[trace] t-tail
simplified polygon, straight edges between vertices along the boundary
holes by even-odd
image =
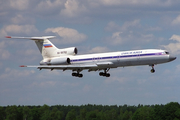
[[[43,59],[41,63],[40,64],[44,62],[48,62],[55,58],[60,57],[72,55],[76,55],[77,53],[77,48],[73,47],[61,49],[59,49],[53,44],[48,40],[56,37],[54,36],[50,36],[34,37],[16,37],[6,36],[6,38],[24,39],[29,39],[35,41],[36,44],[39,50],[42,55]]]

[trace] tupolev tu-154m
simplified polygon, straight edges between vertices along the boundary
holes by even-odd
[[[112,68],[131,66],[148,65],[152,67],[151,72],[153,73],[155,72],[154,65],[155,65],[172,61],[176,59],[176,57],[171,55],[168,51],[164,50],[154,49],[146,49],[140,50],[122,51],[115,52],[101,53],[93,54],[77,55],[78,51],[76,47],[71,47],[62,49],[58,49],[55,45],[50,42],[49,39],[56,37],[54,36],[32,37],[16,37],[6,36],[6,38],[27,39],[33,40],[36,44],[40,51],[44,60],[40,61],[40,65],[32,65],[34,66],[28,65],[23,65],[19,67],[35,67],[40,70],[45,69],[50,69],[51,71],[55,69],[64,71],[67,70],[72,70],[72,76],[78,77],[82,77],[84,76],[80,72],[84,70],[93,71],[98,71],[102,70],[105,72],[99,72],[100,77],[101,76],[110,77],[110,74],[107,72]]]

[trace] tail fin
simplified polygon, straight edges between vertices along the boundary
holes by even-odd
[[[23,39],[27,39],[34,40],[36,44],[39,49],[40,53],[41,52],[43,59],[51,58],[54,57],[58,57],[59,55],[57,54],[58,50],[59,49],[48,40],[49,39],[56,37],[54,36],[50,36],[36,37],[16,37],[6,36],[6,38],[10,38]]]

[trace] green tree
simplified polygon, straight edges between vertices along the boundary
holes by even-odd
[[[16,119],[19,120],[23,120],[23,107],[19,106],[17,108],[17,115]]]
[[[126,110],[123,115],[122,120],[129,120],[130,119],[129,112]]]
[[[111,109],[113,110],[109,110],[105,111],[105,120],[116,120],[117,118],[117,113],[115,109]]]
[[[56,117],[56,119],[54,120],[62,120],[64,116],[64,115],[63,111],[60,111],[58,110],[55,115]]]
[[[45,104],[45,106],[44,104],[41,108],[40,106],[40,112],[41,118],[39,119],[44,120],[50,120],[51,115],[50,114],[49,106]]]
[[[180,108],[178,108],[175,113],[176,118],[179,119],[180,119]]]
[[[133,114],[132,111],[129,111],[129,120],[133,120],[132,119]]]
[[[39,120],[40,118],[40,113],[38,107],[35,107],[34,105],[34,107],[30,109],[29,118],[28,120]]]
[[[0,120],[5,120],[6,115],[5,114],[5,109],[4,108],[0,106]]]
[[[177,114],[176,114],[179,109],[180,105],[179,107],[179,103],[175,102],[170,102],[172,103],[169,103],[164,106],[164,109],[165,113],[164,111],[165,115],[164,115],[166,120],[172,120],[176,118],[179,118],[179,114],[177,117]]]
[[[53,107],[53,108],[50,115],[51,116],[50,120],[62,120],[63,116],[63,112],[58,110],[57,107]]]
[[[165,105],[155,105],[154,110],[154,111],[151,118],[154,120],[167,120],[180,119],[180,113],[179,109],[180,107],[179,103],[175,102],[170,102],[172,103],[169,103]]]
[[[23,120],[30,120],[27,118],[31,117],[28,115],[30,114],[30,110],[29,107],[25,106],[23,108]]]
[[[162,106],[158,105],[155,105],[154,108],[153,112],[151,116],[151,119],[156,120],[165,120],[163,119],[162,119],[164,115],[162,114],[164,114],[163,111]]]
[[[6,113],[6,120],[17,120],[17,113],[18,115],[17,106],[15,105],[13,106],[8,106],[5,111]]]
[[[153,111],[154,110],[150,107],[145,106],[143,107],[142,107],[138,109],[137,110],[133,115],[132,120],[150,120],[151,119],[151,115]]]
[[[50,114],[51,118],[49,119],[53,120],[56,120],[56,112],[58,111],[57,107],[53,107],[53,108]]]
[[[66,118],[65,120],[75,120],[76,118],[76,113],[75,109],[73,109],[67,113]]]
[[[105,114],[101,109],[101,111],[97,113],[97,119],[100,120],[106,120],[106,118]]]
[[[99,120],[97,119],[98,115],[97,117],[97,112],[95,111],[91,111],[87,113],[86,116],[86,120]]]
[[[123,120],[123,109],[121,107],[120,111],[120,115],[118,117],[119,120]]]
[[[80,110],[80,120],[85,120],[86,118],[86,114],[87,112],[85,108],[84,108]]]

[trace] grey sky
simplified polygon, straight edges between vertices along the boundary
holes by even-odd
[[[44,105],[42,104],[54,105],[58,104],[73,105],[91,104],[120,105],[126,104],[130,105],[147,104],[164,104],[173,101],[180,102],[179,92],[180,92],[179,84],[180,62],[179,64],[180,50],[180,1],[178,0],[90,0],[15,0],[1,0],[0,3],[0,97],[0,105]],[[40,71],[32,68],[19,68],[19,65],[38,65],[42,59],[41,55],[33,41],[26,40],[8,39],[3,37],[8,35],[15,36],[38,36],[53,35],[58,36],[50,41],[60,48],[76,46],[80,54],[93,53],[102,52],[152,48],[161,49],[166,49],[173,53],[178,58],[170,63],[155,66],[156,73],[151,74],[149,66],[128,67],[115,69],[110,69],[111,77],[109,78],[100,77],[97,72],[91,72],[83,71],[84,77],[80,79],[71,76],[71,71],[54,71],[44,70]]]

